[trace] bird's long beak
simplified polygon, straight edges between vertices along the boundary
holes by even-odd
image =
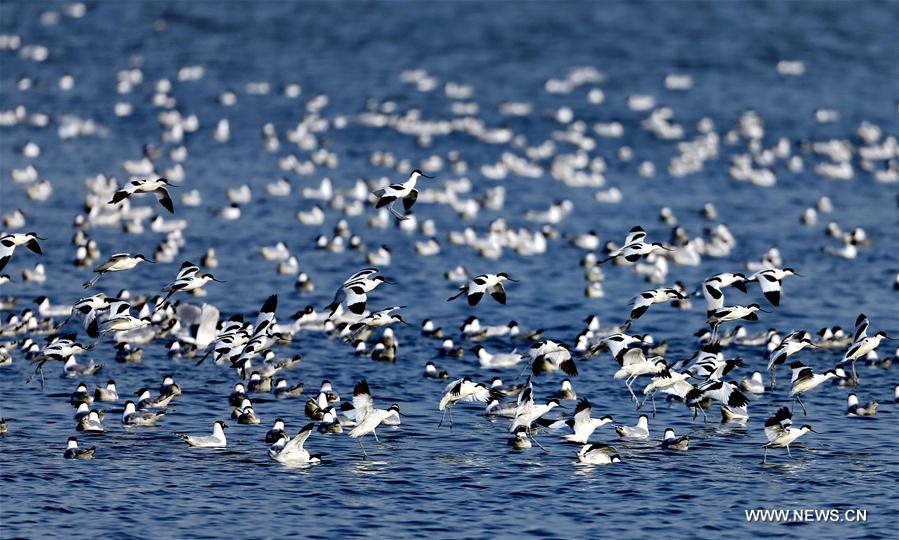
[[[425,178],[432,179],[436,178],[433,176],[429,176],[422,173],[421,176]]]
[[[226,283],[226,281],[220,280],[213,277],[211,279],[216,282],[222,283]]]
[[[226,424],[223,423],[222,426],[224,428],[229,428],[230,426]]]
[[[507,281],[514,282],[518,282],[519,280],[514,279],[507,277]]]
[[[391,279],[382,276],[384,280],[385,283],[393,285],[398,283],[397,282]]]
[[[40,237],[36,235],[35,234],[35,238],[41,240],[47,240],[47,238]]]
[[[770,311],[759,308],[758,311],[760,311],[766,313],[773,313]]]

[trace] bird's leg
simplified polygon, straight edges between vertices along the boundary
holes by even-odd
[[[362,439],[361,436],[358,440],[363,453],[363,460],[365,460],[367,459],[367,455],[362,442]]]
[[[857,387],[858,382],[858,378],[855,366],[855,360],[853,360],[851,366],[852,364],[853,382]]]
[[[708,416],[704,409],[703,410],[701,406],[700,408],[700,412],[701,411],[704,417],[704,422],[707,423],[709,422]]]
[[[372,433],[376,441],[376,443],[381,444],[379,440],[375,428],[374,430],[373,428]]]
[[[788,453],[788,457],[792,459],[792,455],[791,454],[789,445],[786,445],[786,448]]]
[[[767,452],[768,448],[767,447],[765,448],[764,449],[763,464],[766,464]]]
[[[653,408],[653,418],[655,417],[656,413],[656,407],[654,399],[654,394],[655,393],[651,394],[651,400]]]
[[[537,445],[540,449],[547,453],[549,453],[549,451],[538,442],[535,437],[532,436],[531,439],[533,443]]]
[[[446,417],[447,411],[448,408],[444,408],[443,414],[441,419],[437,427],[439,429],[444,421]]]
[[[639,402],[638,401],[634,392],[633,391],[629,381],[626,381],[626,385],[631,394],[632,398],[635,403]]]
[[[693,414],[692,419],[694,422],[696,418],[698,413],[698,409],[697,407],[693,407]]]
[[[771,390],[773,391],[775,388],[775,378],[776,370],[772,365],[771,374]]]
[[[394,204],[396,203],[395,199],[394,201],[390,203],[387,207],[391,214],[392,214],[400,221],[408,219],[409,218],[401,214],[394,208]]]
[[[451,432],[453,427],[452,408],[453,407],[451,404],[448,408],[449,412],[450,426],[450,430]]]
[[[802,408],[804,415],[804,416],[808,416],[807,410],[805,406],[804,407],[804,403],[797,395],[797,400],[798,400]]]

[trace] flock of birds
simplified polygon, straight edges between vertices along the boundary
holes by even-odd
[[[793,359],[788,397],[808,414],[801,396],[830,381],[843,385],[858,385],[857,360],[879,361],[876,351],[883,341],[891,339],[884,331],[870,333],[867,316],[860,314],[850,335],[838,327],[822,329],[816,336],[801,330],[782,335],[773,329],[760,336],[749,335],[741,325],[726,332],[728,323],[759,320],[760,304],[738,305],[725,303],[724,292],[730,287],[745,292],[756,283],[771,306],[779,306],[786,278],[800,275],[791,268],[766,267],[751,274],[721,273],[707,277],[696,292],[679,285],[652,289],[636,294],[627,320],[619,327],[600,329],[597,317],[589,317],[575,347],[544,338],[540,330],[523,334],[517,324],[482,328],[475,317],[467,319],[462,332],[474,341],[507,335],[530,342],[525,353],[489,353],[481,344],[472,349],[482,367],[497,369],[524,365],[517,378],[530,373],[524,383],[507,385],[498,377],[483,383],[466,376],[447,383],[436,410],[443,412],[438,428],[447,420],[453,429],[452,409],[459,403],[485,403],[485,416],[510,419],[508,446],[520,451],[532,447],[541,431],[562,435],[563,440],[581,445],[576,458],[586,464],[618,463],[622,457],[612,445],[589,442],[595,430],[614,421],[610,415],[594,418],[590,401],[581,396],[571,417],[550,415],[563,401],[578,399],[570,378],[564,379],[560,390],[550,400],[537,400],[535,379],[543,373],[561,371],[570,377],[578,376],[578,362],[605,352],[619,365],[612,378],[623,381],[638,411],[651,399],[654,417],[656,393],[683,403],[694,419],[717,402],[724,422],[747,423],[751,396],[775,390],[775,371],[803,349],[845,347],[843,359],[832,368],[819,373]],[[238,424],[260,424],[250,397],[253,393],[273,393],[279,398],[298,397],[305,391],[302,384],[291,386],[279,374],[301,363],[301,356],[279,357],[274,350],[300,331],[316,331],[349,344],[356,353],[365,353],[376,329],[384,329],[371,354],[376,359],[395,360],[397,347],[390,325],[407,322],[397,313],[404,305],[369,311],[369,295],[388,280],[375,268],[363,268],[340,284],[331,303],[320,312],[311,306],[293,316],[293,324],[276,321],[277,295],[269,296],[252,325],[239,314],[221,321],[217,307],[171,300],[175,294],[198,293],[216,277],[186,260],[173,280],[156,296],[112,298],[101,292],[78,299],[72,306],[52,306],[44,296],[36,300],[38,312],[28,309],[7,318],[2,333],[48,333],[43,345],[30,337],[1,346],[0,366],[12,363],[11,349],[21,349],[43,379],[43,370],[48,362],[60,362],[66,377],[85,377],[99,372],[100,364],[78,364],[76,356],[93,350],[109,335],[116,342],[118,362],[140,362],[143,344],[168,337],[169,356],[198,357],[197,366],[210,357],[215,364],[231,367],[240,379],[228,399]],[[291,437],[280,418],[264,437],[272,459],[289,465],[321,464],[321,455],[308,452],[304,445],[315,428],[326,435],[344,432],[358,440],[364,458],[368,456],[361,439],[370,433],[377,441],[377,427],[401,425],[399,404],[377,409],[365,379],[355,385],[351,401],[335,406],[341,400],[327,379],[304,410],[311,421]],[[651,336],[626,333],[653,305],[671,303],[689,304],[690,297],[700,295],[706,299],[708,329],[697,332],[701,348],[692,357],[674,362],[665,359],[666,343],[656,344]],[[124,426],[155,426],[182,388],[166,374],[156,395],[146,388],[136,390],[137,400],[125,400],[121,421]],[[69,400],[76,409],[75,430],[86,433],[104,433],[104,412],[91,406],[120,399],[114,380],[92,392],[80,382]],[[613,262],[624,266],[677,249],[661,242],[648,242],[643,227],[634,226],[622,242],[595,265]],[[505,283],[516,281],[503,272],[467,277],[450,301],[465,295],[469,306],[477,306],[486,294],[501,305],[507,302]],[[813,429],[810,425],[792,426],[793,408],[782,407],[765,422],[764,461],[770,448],[786,448]],[[728,358],[723,351],[733,343],[766,347],[771,386],[766,389],[760,370],[736,384],[726,377],[744,363],[740,357]],[[418,194],[413,186],[422,173],[415,169],[407,182],[373,192],[376,206],[387,206],[399,222],[408,218],[388,205],[401,199],[408,214]],[[166,179],[134,181],[105,204],[115,205],[137,193],[155,193],[164,208],[173,212]],[[117,253],[93,269],[95,275],[83,285],[90,289],[105,273],[127,271],[144,262],[155,263],[141,254]],[[41,255],[40,238],[33,232],[6,234],[0,240],[5,249],[0,265],[2,271],[20,245]],[[192,447],[226,448],[226,423],[216,419],[210,436],[176,434]],[[438,354],[449,358],[465,354],[428,319],[421,327],[421,335],[444,340]],[[623,439],[649,439],[649,416],[643,413],[635,426],[617,425],[614,432]],[[665,451],[688,451],[690,439],[666,428],[660,444]],[[854,392],[848,396],[847,416],[875,416],[878,402],[861,404]],[[66,458],[91,459],[97,447],[80,448],[74,435],[63,452]],[[72,319],[80,323],[91,343],[78,342],[77,334],[60,331]],[[449,375],[428,361],[423,376],[445,380]],[[633,386],[640,377],[651,377],[639,400]],[[66,316],[59,324],[54,315]]]
[[[803,395],[835,385],[861,387],[856,362],[888,366],[896,357],[877,353],[889,336],[859,314],[851,331],[836,327],[751,334],[742,324],[770,311],[757,304],[733,304],[731,292],[757,287],[772,309],[778,307],[790,281],[802,274],[784,265],[777,247],[745,265],[749,271],[710,274],[697,288],[667,281],[670,265],[700,266],[703,257],[726,257],[737,243],[729,228],[719,220],[701,236],[691,236],[666,206],[659,218],[674,229],[670,241],[651,241],[640,225],[624,233],[622,242],[601,242],[596,231],[563,236],[554,228],[575,210],[573,202],[559,199],[544,209],[527,211],[522,218],[537,226],[516,228],[500,217],[481,232],[470,226],[447,234],[450,244],[465,246],[495,266],[508,249],[522,256],[544,255],[550,242],[561,239],[584,251],[585,297],[602,297],[605,272],[631,270],[656,287],[637,293],[624,323],[605,328],[591,315],[577,336],[547,338],[544,331],[522,329],[517,322],[491,327],[470,316],[460,330],[482,370],[513,370],[512,384],[496,376],[489,381],[447,373],[469,369],[462,363],[442,370],[436,362],[464,356],[468,352],[431,319],[421,322],[420,335],[440,343],[422,376],[446,382],[433,401],[436,427],[454,429],[453,412],[458,405],[477,404],[490,419],[508,419],[508,446],[517,451],[544,447],[538,439],[555,436],[573,444],[572,458],[592,466],[623,462],[622,454],[609,443],[592,442],[595,431],[609,424],[621,440],[650,440],[657,394],[682,407],[694,419],[717,407],[725,423],[747,424],[752,397],[779,390],[793,405],[772,411],[764,424],[763,460],[773,447],[786,449],[814,429],[792,424],[796,403],[807,416]],[[344,342],[348,353],[390,362],[397,359],[398,341],[392,326],[411,324],[401,316],[406,306],[369,307],[381,284],[396,285],[378,270],[391,264],[392,250],[384,244],[370,250],[342,218],[331,235],[320,234],[315,249],[336,253],[358,248],[370,265],[346,277],[326,307],[309,306],[286,320],[277,318],[278,295],[269,296],[252,322],[239,313],[224,317],[214,304],[190,302],[219,280],[210,271],[219,265],[215,249],[206,250],[199,266],[181,256],[187,222],[176,218],[178,206],[199,207],[204,199],[198,188],[172,196],[186,183],[187,136],[198,130],[198,118],[179,108],[169,79],[161,79],[153,86],[151,104],[160,110],[161,140],[145,146],[141,159],[125,161],[126,184],[103,174],[86,180],[85,211],[74,218],[75,265],[85,270],[85,290],[97,286],[106,275],[158,263],[159,293],[90,294],[61,305],[39,296],[35,307],[16,311],[16,298],[2,300],[9,313],[0,326],[0,366],[9,366],[19,354],[35,366],[30,381],[43,380],[46,369],[59,364],[64,376],[83,380],[101,371],[101,364],[78,362],[77,357],[114,342],[116,363],[138,364],[145,348],[163,342],[168,356],[223,365],[236,379],[231,394],[222,398],[232,409],[230,421],[243,425],[261,424],[252,399],[261,394],[289,400],[304,395],[305,386],[285,379],[303,357],[278,354],[300,332]],[[286,177],[265,186],[271,203],[294,192],[317,205],[295,215],[301,225],[321,226],[330,212],[359,217],[372,207],[367,223],[373,228],[395,227],[424,237],[413,244],[418,257],[441,254],[435,222],[412,212],[417,202],[447,205],[463,219],[474,219],[482,209],[501,211],[508,195],[501,181],[508,177],[551,178],[568,186],[595,188],[599,204],[620,202],[621,190],[605,187],[606,160],[591,154],[596,141],[570,108],[561,107],[550,114],[560,129],[542,144],[529,144],[511,129],[491,127],[477,118],[472,86],[450,82],[443,88],[458,116],[446,121],[425,120],[416,109],[400,113],[393,101],[375,102],[356,118],[323,116],[327,95],[311,97],[299,125],[281,135],[271,122],[262,127],[264,151],[278,152],[282,135],[310,156],[306,161],[291,153],[278,159],[278,168],[299,176],[337,167],[337,155],[321,142],[324,133],[355,123],[412,136],[423,149],[443,134],[464,133],[486,144],[509,144],[511,149],[476,172],[495,183],[481,198],[470,196],[469,164],[456,152],[429,157],[418,168],[390,152],[373,152],[372,165],[411,172],[405,182],[359,181],[343,191],[326,178],[317,186],[295,186]],[[630,95],[627,107],[649,115],[642,127],[661,140],[681,140],[667,172],[674,177],[695,174],[727,144],[746,143],[745,151],[732,157],[731,178],[764,187],[776,184],[774,164],[782,161],[792,173],[804,170],[803,151],[827,158],[814,173],[831,178],[852,178],[854,158],[881,183],[899,181],[896,140],[868,122],[859,127],[860,149],[838,140],[794,145],[782,138],[773,148],[763,147],[764,126],[759,114],[748,110],[722,138],[709,118],[698,122],[696,139],[686,140],[669,107],[657,106],[651,95]],[[304,466],[323,462],[305,447],[314,431],[325,437],[344,433],[358,441],[363,459],[368,457],[362,438],[370,434],[379,444],[378,427],[403,425],[399,404],[377,404],[366,380],[359,380],[345,401],[327,379],[304,405],[309,422],[293,434],[279,417],[263,437],[270,457],[279,463]],[[113,379],[93,390],[80,381],[70,398],[77,433],[102,434],[108,421],[100,403],[122,404],[121,424],[135,428],[158,426],[183,391],[171,375],[166,375],[157,389],[142,387],[124,401]],[[690,358],[669,359],[666,342],[631,329],[660,303],[687,310],[699,296],[706,302],[707,327],[696,333],[699,348]],[[579,371],[604,367],[588,359],[608,356],[610,377],[626,389],[636,411],[652,406],[634,425],[617,424],[611,415],[594,416],[592,401],[574,391]],[[477,276],[458,265],[444,275],[459,291],[447,301],[464,297],[470,307],[514,298],[516,280],[500,268]],[[126,235],[143,234],[146,224],[165,238],[151,256],[121,251],[103,259],[91,228],[121,226],[121,246],[127,245]],[[588,84],[590,104],[602,104],[604,74],[590,67],[547,82],[546,92],[563,95]],[[312,292],[316,286],[284,243],[258,249],[264,260],[275,262],[279,273],[295,275],[297,294]],[[822,253],[852,260],[871,242],[863,228],[844,230],[834,220],[825,232],[841,246],[823,246]],[[0,272],[14,259],[44,252],[37,232],[10,232],[0,236]],[[11,170],[11,176],[35,202],[47,199],[53,188],[30,166]],[[126,96],[144,82],[140,68],[118,73],[116,115],[126,119],[135,108]],[[191,448],[227,448],[227,420],[215,418],[209,435],[176,433]],[[249,185],[228,189],[229,205],[215,211],[215,220],[234,221],[254,198]],[[818,372],[794,357],[806,348],[844,350],[840,361]],[[768,364],[735,381],[736,369],[756,362],[727,354],[730,346],[757,347]],[[688,452],[690,438],[667,426],[657,444],[666,452]],[[875,417],[879,403],[862,403],[854,392],[848,395],[847,416]],[[4,126],[41,123],[39,114],[17,109],[0,114]],[[402,81],[431,92],[437,80],[422,69],[402,73]],[[824,196],[799,217],[809,227],[833,206]],[[103,129],[72,117],[62,135],[87,136]],[[98,447],[81,448],[73,435],[64,450],[64,458],[91,459]],[[488,350],[486,340],[506,338],[523,344],[522,352]],[[564,373],[559,390],[550,395],[537,385],[545,373]],[[529,102],[505,102],[501,113],[512,117],[532,114]],[[619,138],[623,125],[611,122],[592,126],[597,137]],[[4,213],[4,229],[23,229],[27,223],[24,211]],[[203,78],[203,67],[187,66],[177,72],[180,84]],[[775,371],[786,364],[792,370],[788,389],[777,390]],[[40,284],[47,280],[45,268],[24,269],[22,280]],[[221,119],[212,136],[222,144],[231,138],[229,121]],[[665,81],[674,92],[688,89],[693,82],[686,76]],[[217,98],[223,108],[234,106],[238,93],[226,89]],[[0,36],[0,50],[26,50],[11,36]],[[646,160],[637,166],[638,176],[655,176],[655,164]],[[19,151],[36,160],[41,148],[30,140]],[[457,178],[437,187],[436,172],[447,169]],[[616,155],[623,163],[633,159],[633,150],[623,145]],[[271,85],[258,83],[246,93],[267,95]],[[287,85],[283,94],[291,99],[301,94],[300,85]],[[702,209],[706,219],[717,220],[717,210],[709,203]],[[559,414],[565,402],[574,402],[573,414]],[[177,273],[165,271],[165,264],[182,261]],[[18,89],[30,89],[31,78],[23,75]],[[2,285],[15,280],[3,273]],[[152,210],[156,203],[170,216]]]

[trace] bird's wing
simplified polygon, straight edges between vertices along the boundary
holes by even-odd
[[[866,316],[862,312],[857,318],[855,324],[855,331],[854,335],[853,342],[857,342],[866,337],[866,333],[869,326],[869,322]]]
[[[354,274],[347,279],[344,283],[345,286],[351,283],[365,279],[370,276],[378,272],[378,268],[365,268]]]
[[[782,407],[770,418],[766,420],[764,429],[767,440],[771,441],[779,437],[785,433],[787,428],[792,425],[792,415],[787,407]]]
[[[274,324],[275,318],[275,313],[278,301],[277,295],[270,295],[261,308],[253,327],[258,329],[265,323],[266,327]],[[265,330],[264,326],[261,330]],[[254,331],[254,335],[258,332]]]
[[[590,421],[592,413],[592,407],[590,403],[586,398],[582,398],[578,403],[575,409],[574,420],[575,426],[582,425]]]
[[[781,290],[781,286],[780,282],[773,274],[769,273],[760,273],[759,276],[758,282],[763,293],[774,292],[778,292]]]
[[[791,385],[794,385],[799,382],[801,382],[812,378],[814,375],[812,368],[805,366],[800,366],[792,369]]]
[[[366,417],[373,408],[373,403],[368,384],[366,380],[360,380],[354,388],[352,403],[356,413],[357,421]]]
[[[625,246],[633,243],[642,241],[646,236],[646,232],[640,227],[638,226],[631,229],[625,239],[624,244]]]
[[[285,448],[289,446],[294,449],[299,450],[303,449],[303,445],[310,435],[314,426],[314,422],[310,422],[303,427],[285,446]]]
[[[367,294],[361,285],[350,285],[343,288],[347,309],[352,313],[356,315],[360,315],[364,312],[367,299]]]
[[[173,202],[171,197],[169,193],[165,187],[159,187],[154,192],[160,204],[173,215],[174,211]]]

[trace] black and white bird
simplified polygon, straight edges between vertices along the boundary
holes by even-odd
[[[686,451],[689,446],[689,437],[685,435],[684,436],[676,437],[673,428],[667,428],[664,433],[663,439],[661,445],[662,450],[675,451]]]
[[[758,317],[756,313],[759,311],[766,312],[757,304],[751,304],[747,306],[734,305],[715,310],[708,316],[707,321],[712,330],[712,342],[717,341],[717,331],[720,324],[731,321],[742,320],[757,321]]]
[[[199,267],[186,260],[181,266],[180,270],[174,281],[161,290],[167,293],[156,305],[162,307],[172,295],[178,292],[190,292],[201,288],[211,281],[223,282],[217,279],[210,273],[201,274]]]
[[[550,412],[553,408],[561,406],[558,399],[553,398],[542,404],[536,404],[533,395],[533,386],[528,384],[518,397],[515,415],[509,431],[513,431],[520,426],[530,429],[532,424],[539,418]]]
[[[719,273],[704,280],[701,290],[707,304],[707,315],[709,315],[714,311],[724,307],[724,298],[723,289],[727,287],[732,286],[745,294],[747,291],[746,284],[747,280],[746,276],[741,273]]]
[[[687,297],[677,289],[673,288],[657,288],[641,292],[641,293],[635,297],[629,319],[622,328],[626,332],[633,321],[641,317],[652,305],[677,300],[683,300]]]
[[[595,444],[585,444],[579,451],[577,455],[579,462],[590,465],[603,465],[622,462],[620,456],[615,448],[607,445]]]
[[[780,268],[770,268],[756,273],[749,277],[747,281],[757,281],[766,299],[774,306],[779,306],[782,288],[782,280],[788,276],[801,276],[790,268],[778,269]]]
[[[280,463],[288,465],[295,465],[316,464],[321,463],[321,456],[318,454],[310,454],[304,447],[305,442],[311,434],[314,426],[314,422],[310,422],[300,429],[298,433],[292,438],[288,440],[287,435],[282,433],[279,440],[269,449],[269,454],[271,458]]]
[[[597,264],[602,264],[611,260],[621,257],[629,263],[635,263],[641,258],[648,255],[662,251],[676,251],[667,247],[663,244],[658,242],[650,243],[643,242],[646,236],[645,232],[640,226],[635,226],[629,232],[622,246],[610,252],[608,257],[597,261]]]
[[[478,304],[485,293],[489,293],[494,300],[501,304],[506,304],[506,293],[503,284],[506,281],[516,282],[504,272],[495,274],[484,274],[474,277],[466,284],[459,287],[460,292],[446,300],[451,301],[463,295],[467,295],[467,301],[470,306],[474,306]]]
[[[375,328],[386,326],[396,323],[407,324],[399,314],[393,314],[394,311],[405,308],[407,306],[392,306],[373,313],[357,321],[347,325],[343,338],[346,343],[351,343],[357,340],[364,333],[366,333]]]
[[[766,420],[764,430],[768,442],[763,445],[765,451],[763,461],[766,464],[767,452],[769,448],[786,448],[788,456],[792,458],[790,451],[790,444],[803,435],[809,432],[815,432],[810,425],[804,425],[799,428],[792,428],[792,414],[787,407],[782,407],[773,416]]]
[[[700,410],[705,417],[705,411],[702,406],[703,402],[710,400],[718,401],[724,406],[733,411],[746,410],[750,401],[733,383],[719,380],[711,380],[700,385],[686,394],[685,401],[687,406],[694,410],[693,418]],[[748,414],[743,414],[742,417],[748,417]]]
[[[380,443],[377,436],[376,428],[389,418],[399,419],[400,411],[399,405],[394,403],[387,409],[378,409],[374,408],[372,397],[366,380],[361,380],[354,387],[352,404],[355,412],[356,426],[347,434],[352,438],[358,439],[363,453],[363,459],[368,459],[361,438],[368,433],[372,433],[376,441]]]
[[[840,366],[851,365],[853,374],[853,380],[857,382],[858,378],[855,368],[855,363],[859,358],[864,358],[870,353],[878,348],[883,340],[893,340],[883,330],[870,337],[866,335],[870,324],[865,314],[860,314],[856,320],[856,327],[853,338],[853,342],[838,365]]]
[[[67,445],[64,454],[64,459],[71,459],[88,460],[92,458],[96,450],[95,446],[88,448],[79,448],[76,437],[70,436],[67,441]]]
[[[870,402],[862,404],[860,403],[856,394],[854,393],[850,393],[847,398],[847,416],[871,417],[875,416],[879,405],[877,401]]]
[[[150,193],[154,193],[162,206],[171,213],[174,213],[174,209],[172,199],[166,187],[174,187],[166,178],[159,178],[155,180],[133,180],[124,188],[115,192],[112,199],[106,204],[115,205],[135,194]]]
[[[405,182],[390,185],[372,192],[377,199],[375,203],[375,208],[380,208],[387,206],[388,209],[397,219],[402,220],[409,219],[406,215],[401,214],[394,208],[393,203],[398,200],[402,200],[405,211],[407,215],[418,198],[419,191],[415,189],[418,179],[421,177],[433,179],[433,177],[425,175],[420,170],[416,169],[411,172],[409,179]]]
[[[36,233],[32,232],[26,233],[18,233],[6,234],[0,238],[0,271],[2,271],[10,260],[14,252],[16,247],[24,245],[28,249],[37,254],[42,256],[42,250],[37,240],[45,240],[44,238],[38,237]]]
[[[481,383],[475,383],[468,376],[451,382],[445,387],[444,393],[438,406],[438,410],[443,411],[443,415],[437,427],[441,427],[446,415],[449,414],[451,430],[453,425],[452,414],[452,409],[455,404],[461,402],[487,402],[491,397],[491,390]]]
[[[115,253],[106,262],[94,268],[96,275],[84,284],[84,288],[91,288],[103,274],[110,272],[115,272],[128,270],[133,268],[141,262],[155,263],[156,262],[148,259],[140,253],[133,255],[129,253]]]
[[[279,440],[282,435],[286,435],[285,421],[281,418],[277,418],[274,423],[272,428],[267,431],[265,438],[265,442],[269,444],[273,444]]]
[[[775,386],[776,367],[785,363],[788,358],[807,347],[815,347],[808,332],[800,331],[794,331],[782,338],[780,343],[769,353],[768,369],[771,375],[772,390]]]
[[[668,370],[667,364],[661,356],[646,357],[644,351],[639,347],[634,347],[627,350],[624,354],[620,356],[621,366],[614,374],[615,379],[625,379],[625,384],[631,394],[633,401],[638,404],[638,400],[632,388],[632,383],[639,377],[643,375],[654,375],[665,374]]]
[[[590,403],[586,398],[582,398],[575,407],[575,411],[573,417],[562,421],[564,425],[571,429],[573,433],[564,435],[563,439],[569,442],[584,444],[596,429],[605,425],[613,422],[613,418],[607,415],[600,418],[592,418],[592,407]],[[556,427],[554,424],[549,427]]]
[[[343,283],[336,293],[331,303],[325,309],[329,311],[329,318],[338,317],[342,315],[344,311],[348,311],[354,315],[362,315],[366,309],[367,295],[381,284],[389,281],[385,277],[376,275],[380,271],[376,268],[366,268],[354,274]]]
[[[811,368],[806,366],[798,361],[796,361],[791,364],[792,371],[790,397],[802,407],[803,412],[807,415],[807,411],[800,397],[800,395],[808,392],[829,380],[835,378],[843,378],[844,374],[842,368],[831,369],[819,374],[815,374]]]
[[[227,444],[224,430],[228,427],[223,421],[219,420],[213,423],[212,434],[207,436],[193,436],[185,434],[175,434],[180,438],[186,442],[190,447],[207,448],[225,448]]]
[[[531,360],[531,370],[534,375],[561,370],[565,374],[573,377],[578,375],[578,371],[576,363],[571,353],[565,345],[549,340],[532,343],[528,350],[528,354]]]

